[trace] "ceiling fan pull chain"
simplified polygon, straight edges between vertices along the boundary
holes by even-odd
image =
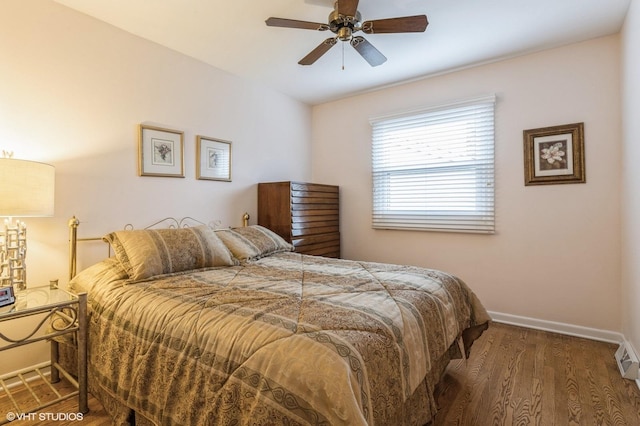
[[[345,50],[344,43],[342,43],[342,69],[344,72],[345,68]]]

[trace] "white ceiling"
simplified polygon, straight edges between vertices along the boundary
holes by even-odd
[[[631,0],[360,0],[359,10],[364,20],[424,14],[428,15],[429,25],[425,33],[363,35],[389,59],[379,67],[370,67],[349,44],[339,43],[313,65],[304,67],[296,63],[332,33],[287,28],[267,27],[264,22],[269,16],[325,23],[333,5],[331,0],[54,0],[60,3],[139,36],[203,61],[228,72],[257,81],[309,104],[317,104],[374,88],[579,41],[619,32]]]

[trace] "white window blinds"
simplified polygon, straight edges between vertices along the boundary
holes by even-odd
[[[495,95],[409,113],[372,119],[373,217],[373,227],[384,229],[431,230],[460,232],[493,233],[495,229],[494,218],[494,115]]]

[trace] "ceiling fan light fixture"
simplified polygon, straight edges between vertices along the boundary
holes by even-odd
[[[343,27],[339,29],[337,34],[338,38],[342,41],[348,41],[352,39],[352,29],[348,27]]]

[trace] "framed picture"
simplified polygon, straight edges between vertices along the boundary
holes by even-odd
[[[584,123],[570,124],[536,129],[524,130],[523,134],[524,140],[524,151],[525,185],[561,184],[568,183],[586,183],[584,152]]]
[[[232,157],[231,152],[231,142],[202,136],[197,136],[197,144],[196,151],[197,155],[196,164],[196,175],[197,179],[208,180],[231,181],[231,161]]]
[[[145,125],[141,124],[139,128],[139,176],[184,177],[184,154],[183,132]]]

